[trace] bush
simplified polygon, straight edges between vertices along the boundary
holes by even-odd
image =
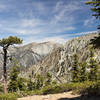
[[[84,92],[83,93],[83,94],[87,94],[89,96],[100,96],[100,81],[98,81],[93,83],[87,88],[86,88]]]
[[[42,93],[45,95],[48,94],[61,93],[66,91],[66,89],[64,85],[49,85],[47,86],[42,89]]]
[[[32,91],[20,91],[19,95],[20,97],[27,96],[31,96],[35,94],[36,95],[44,95],[49,94],[60,93],[69,91],[73,91],[74,94],[82,94],[86,93],[86,89],[90,87],[93,83],[94,82],[92,82],[86,81],[88,82],[80,83],[71,83],[67,84],[69,83],[63,84],[61,84],[57,85],[59,84],[54,84],[46,86],[42,87],[44,88],[39,89],[35,89]]]
[[[46,86],[40,89],[35,89],[32,91],[18,91],[20,92],[16,94],[19,95],[16,97],[22,97],[36,95],[44,95],[49,94],[60,93],[69,91],[73,91],[74,94],[81,94],[86,95],[86,94],[94,96],[93,95],[95,96],[100,95],[100,81],[96,82],[87,81],[83,83],[71,83],[61,84],[57,85],[59,84],[54,84]],[[6,100],[4,99],[0,99],[1,100]],[[11,99],[6,99],[9,100]],[[16,100],[15,98],[14,100]]]
[[[15,94],[9,93],[7,94],[1,94],[0,96],[0,100],[17,100],[17,95]]]
[[[35,84],[35,89],[41,89],[43,86],[43,78],[39,73],[36,77]]]
[[[0,85],[0,93],[3,93],[3,85]]]
[[[73,94],[80,94],[85,95],[89,95],[94,96],[92,95],[96,96],[100,96],[100,81],[97,82],[93,81],[95,82],[91,81],[85,81],[87,82],[79,83],[71,83],[67,84],[69,83],[57,85],[50,85],[45,87],[41,90],[42,92],[40,93],[45,94],[49,94],[60,93],[69,91],[73,91]]]
[[[84,94],[87,88],[88,88],[95,82],[85,81],[87,82],[79,83],[73,83],[69,84],[69,90],[72,90],[74,94]],[[67,88],[68,88],[68,87],[67,86]]]
[[[62,85],[49,85],[47,86],[46,86],[39,90],[40,89],[35,89],[32,91],[19,91],[21,92],[17,94],[19,95],[17,96],[22,97],[35,95],[44,95],[48,94],[61,93],[65,91],[67,89]]]
[[[51,85],[52,81],[52,75],[50,73],[46,73],[45,81],[44,86],[46,86]]]

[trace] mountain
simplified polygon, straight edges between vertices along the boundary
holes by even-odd
[[[30,44],[18,47],[10,47],[8,51],[8,55],[11,55],[16,58],[19,63],[21,66],[21,73],[20,75],[27,78],[32,72],[33,74],[33,79],[35,79],[35,76],[38,74],[40,74],[45,75],[48,71],[52,76],[53,80],[56,80],[61,83],[63,82],[67,82],[71,80],[71,69],[73,65],[74,60],[73,55],[76,54],[77,54],[79,58],[79,62],[85,62],[83,61],[89,62],[90,54],[90,50],[92,46],[91,44],[90,46],[90,40],[99,35],[97,34],[99,33],[94,33],[86,35],[80,37],[74,38],[71,40],[70,40],[63,45],[51,42],[37,43],[30,43]],[[99,64],[100,61],[100,51],[99,49],[95,49],[95,58]],[[13,63],[12,61],[8,60],[7,65],[7,67],[8,69],[12,67]],[[0,54],[0,69],[2,69],[2,64],[3,60],[2,58],[2,54]],[[2,74],[2,70],[0,70],[0,74]]]
[[[67,41],[63,47],[59,47],[59,48],[55,50],[51,53],[44,59],[40,62],[36,64],[29,68],[30,69],[26,72],[27,74],[21,74],[25,77],[27,77],[28,74],[32,73],[34,73],[33,77],[34,76],[37,74],[41,74],[44,75],[48,72],[52,75],[54,80],[56,80],[61,83],[63,82],[67,82],[71,80],[71,69],[74,61],[73,56],[75,54],[77,54],[79,58],[79,62],[85,62],[83,61],[89,62],[90,52],[91,46],[93,45],[90,45],[90,40],[99,35],[97,34],[99,33],[92,33],[94,34],[89,34],[84,36],[78,37],[68,41],[68,43]],[[100,51],[99,49],[95,49],[95,58],[99,64],[100,61]]]
[[[12,46],[8,48],[8,56],[12,56],[13,58],[17,58],[16,59],[21,66],[22,68],[22,70],[26,70],[33,65],[42,60],[54,50],[58,49],[57,48],[62,46],[63,45],[51,42],[45,42],[43,43],[32,43],[22,46],[18,47],[14,47]],[[10,61],[8,57],[7,67],[8,69],[12,67],[13,63],[13,61]],[[3,63],[3,56],[4,55],[0,54],[0,69],[2,69]],[[2,48],[0,51],[1,52],[2,52]],[[0,73],[2,72],[1,70]]]

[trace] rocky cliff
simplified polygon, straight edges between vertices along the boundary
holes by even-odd
[[[8,52],[8,56],[11,56],[12,58],[16,58],[16,59],[21,66],[24,71],[26,70],[31,66],[35,64],[40,61],[41,61],[48,55],[59,47],[63,46],[60,44],[55,43],[51,42],[45,42],[43,43],[30,43],[30,44],[18,47],[9,47]],[[0,54],[0,70],[1,68],[0,75],[2,72],[3,60],[3,56],[4,55]],[[12,67],[13,63],[13,62],[12,60],[8,58],[7,63],[7,67],[8,69]],[[2,50],[2,48],[0,51],[1,54]]]
[[[56,50],[51,53],[43,60],[30,68],[27,73],[30,74],[28,73],[34,72],[34,76],[39,73],[43,75],[48,72],[52,74],[54,80],[56,80],[60,82],[67,82],[71,80],[71,70],[73,63],[74,60],[73,57],[74,54],[77,54],[79,58],[79,62],[83,62],[84,61],[88,62],[89,61],[90,53],[90,49],[92,45],[90,45],[90,40],[94,38],[95,36],[99,36],[98,35],[97,33],[92,33],[94,34],[89,34],[84,36],[75,38],[66,42],[64,46],[62,47],[60,47]],[[99,64],[100,61],[100,51],[99,49],[95,49],[95,58]]]
[[[61,83],[63,82],[67,82],[71,80],[71,70],[73,63],[74,60],[73,57],[74,54],[77,54],[79,58],[79,62],[83,62],[84,61],[88,62],[89,61],[90,53],[90,49],[92,45],[90,45],[90,40],[94,38],[96,36],[98,36],[98,33],[92,33],[94,34],[90,34],[83,36],[75,38],[74,38],[71,40],[70,40],[63,45],[58,44],[50,42],[40,43],[33,43],[20,47],[14,48],[16,47],[10,47],[8,51],[8,55],[13,55],[17,60],[22,67],[22,69],[21,76],[26,77],[30,76],[28,75],[32,73],[33,73],[33,77],[34,79],[36,75],[39,74],[45,75],[48,71],[52,76],[54,80],[56,80]],[[99,64],[100,61],[100,51],[99,49],[95,49],[95,58]],[[6,67],[11,68],[12,64],[12,63],[9,59]],[[2,68],[2,54],[0,54],[0,68]]]

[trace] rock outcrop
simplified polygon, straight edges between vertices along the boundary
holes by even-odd
[[[99,36],[98,35],[97,33],[93,33],[95,34],[90,34],[80,37],[75,38],[66,42],[64,46],[63,47],[59,47],[59,48],[48,55],[45,59],[33,66],[28,70],[28,73],[34,72],[34,77],[36,73],[37,74],[41,74],[43,75],[48,72],[52,74],[54,80],[56,79],[57,81],[62,82],[67,82],[71,80],[71,70],[73,63],[74,60],[73,57],[74,54],[77,54],[79,58],[79,62],[84,62],[84,61],[88,62],[89,60],[90,54],[90,50],[92,45],[90,45],[90,40],[94,38],[95,36]],[[95,49],[95,58],[99,64],[100,61],[100,51],[99,49]]]
[[[76,54],[77,54],[79,58],[79,62],[85,62],[83,61],[89,62],[90,54],[90,50],[92,46],[91,44],[90,46],[90,40],[94,38],[96,36],[98,36],[98,33],[92,33],[94,34],[90,34],[83,36],[75,38],[74,38],[71,40],[70,40],[63,45],[58,44],[50,42],[40,43],[32,43],[21,47],[13,48],[15,47],[10,47],[8,51],[9,55],[14,55],[14,56],[18,61],[19,63],[22,67],[21,72],[21,76],[25,77],[27,78],[32,72],[34,79],[36,75],[39,74],[45,75],[48,71],[52,76],[53,80],[56,80],[61,83],[64,82],[69,82],[71,79],[71,71],[73,64],[74,60],[73,55]],[[95,49],[95,59],[96,59],[99,64],[100,62],[100,51],[99,49]],[[11,68],[12,64],[9,59],[7,64],[8,68]],[[0,68],[2,68],[2,54],[0,54]]]
[[[51,42],[45,42],[43,43],[30,43],[30,44],[18,47],[9,47],[8,52],[8,56],[11,56],[12,58],[16,58],[16,59],[20,65],[22,69],[23,70],[25,71],[26,70],[33,65],[39,62],[40,61],[41,61],[52,52],[54,52],[52,51],[57,49],[57,48],[62,46],[63,45]],[[4,55],[0,54],[0,70],[1,68],[0,75],[2,72],[3,60],[3,56]],[[9,68],[11,68],[13,64],[13,61],[8,58],[7,67],[9,71]],[[2,48],[1,50],[0,52],[2,52]]]

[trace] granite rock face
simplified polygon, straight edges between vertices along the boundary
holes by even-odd
[[[21,76],[22,76],[26,78],[32,73],[33,73],[33,79],[35,79],[35,76],[38,74],[40,74],[44,75],[48,72],[52,75],[52,79],[58,81],[60,83],[64,82],[68,82],[71,81],[71,69],[73,65],[74,60],[73,57],[74,54],[77,54],[79,58],[79,62],[85,62],[83,61],[89,62],[90,52],[90,48],[91,50],[92,45],[90,45],[90,40],[94,38],[96,36],[98,36],[98,33],[92,33],[94,34],[90,34],[75,38],[74,38],[71,40],[70,40],[63,45],[62,45],[55,43],[50,42],[40,43],[32,43],[21,47],[13,48],[15,47],[10,47],[8,51],[8,55],[15,55],[13,56],[17,59],[19,63],[22,67],[21,72]],[[95,49],[95,59],[96,59],[99,64],[100,62],[100,51],[99,49]],[[11,68],[12,64],[10,60],[9,59],[7,64],[8,68]],[[2,68],[2,54],[0,54],[0,68]]]
[[[73,65],[73,60],[74,62],[73,55],[76,54],[77,54],[79,58],[79,62],[83,62],[84,61],[89,62],[90,52],[91,46],[93,45],[90,45],[90,40],[94,38],[96,36],[98,36],[98,34],[96,33],[92,34],[91,34],[80,37],[75,38],[65,43],[66,44],[62,47],[60,47],[56,50],[51,53],[44,59],[40,62],[30,68],[29,69],[27,73],[30,74],[28,73],[34,72],[34,77],[36,74],[40,74],[44,75],[48,72],[52,74],[54,80],[56,80],[61,83],[64,82],[72,81],[71,80],[71,69]],[[99,64],[100,61],[100,51],[99,49],[95,49],[95,58]]]
[[[46,42],[42,43],[31,43],[27,45],[18,47],[9,47],[8,52],[8,56],[11,56],[12,58],[16,58],[16,59],[21,66],[22,68],[22,70],[27,70],[28,68],[42,60],[54,50],[57,49],[57,48],[62,46],[63,45],[51,42]],[[4,55],[0,54],[0,69],[1,69],[0,73],[2,72],[3,60],[3,56]],[[8,57],[7,63],[7,67],[8,69],[12,67],[13,63],[11,60],[10,61]],[[0,51],[1,52],[2,52],[2,48]]]

